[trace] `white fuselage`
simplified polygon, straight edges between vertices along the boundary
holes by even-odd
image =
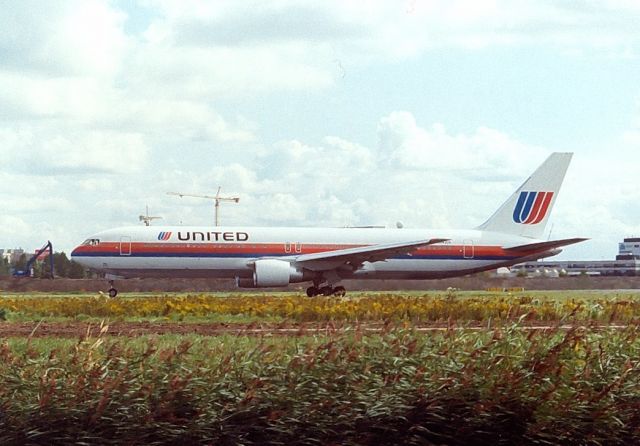
[[[296,228],[152,226],[120,227],[100,232],[72,251],[73,259],[94,270],[121,277],[181,277],[248,278],[254,274],[253,263],[259,259],[293,260],[299,255],[373,245],[441,238],[448,241],[418,248],[411,253],[398,255],[379,261],[365,262],[355,271],[337,271],[341,278],[400,279],[428,279],[457,276],[514,264],[526,260],[550,256],[558,251],[543,250],[520,252],[516,255],[503,247],[535,242],[530,238],[477,230],[389,229],[381,228]],[[301,271],[295,281],[313,280],[314,271]]]

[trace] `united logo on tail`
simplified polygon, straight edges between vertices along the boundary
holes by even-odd
[[[554,192],[544,192],[522,191],[519,196],[518,200],[513,213],[513,220],[517,223],[534,225],[540,223],[544,218],[549,208]]]
[[[158,236],[158,240],[165,241],[169,240],[171,236],[172,232],[160,232]]]

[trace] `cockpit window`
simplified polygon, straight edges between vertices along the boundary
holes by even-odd
[[[83,242],[82,245],[83,246],[95,246],[99,244],[101,240],[93,238],[92,239],[88,239]]]

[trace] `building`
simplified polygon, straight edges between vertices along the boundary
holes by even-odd
[[[584,275],[595,276],[640,276],[640,238],[632,237],[634,238],[625,238],[622,243],[619,243],[619,252],[615,260],[587,261],[558,261],[540,260],[514,265],[511,269],[511,274],[531,276],[545,276],[554,277],[567,275],[568,276]]]
[[[10,264],[15,264],[23,253],[24,255],[25,253],[24,249],[18,248],[16,249],[0,249],[0,258],[7,260]]]
[[[625,238],[622,243],[619,243],[619,252],[617,256],[616,255],[616,260],[640,260],[640,238],[634,237],[632,238]]]

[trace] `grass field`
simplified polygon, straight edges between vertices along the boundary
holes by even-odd
[[[352,293],[349,299],[309,298],[290,293],[269,294],[171,295],[142,294],[110,299],[96,295],[0,294],[0,306],[5,318],[0,327],[28,323],[103,323],[103,328],[86,337],[8,337],[0,342],[0,444],[368,444],[635,444],[640,442],[640,342],[637,325],[640,314],[640,294],[629,292],[527,292],[515,294],[453,291],[436,293]],[[231,326],[249,323],[259,326],[329,324],[340,329],[273,337],[268,330],[253,336],[227,334],[208,336],[187,333],[129,337],[110,336],[106,324],[119,320],[183,327],[209,320]],[[435,324],[446,329],[422,334],[418,328]],[[528,327],[542,322],[553,328],[529,331]],[[487,327],[471,331],[463,327]]]

